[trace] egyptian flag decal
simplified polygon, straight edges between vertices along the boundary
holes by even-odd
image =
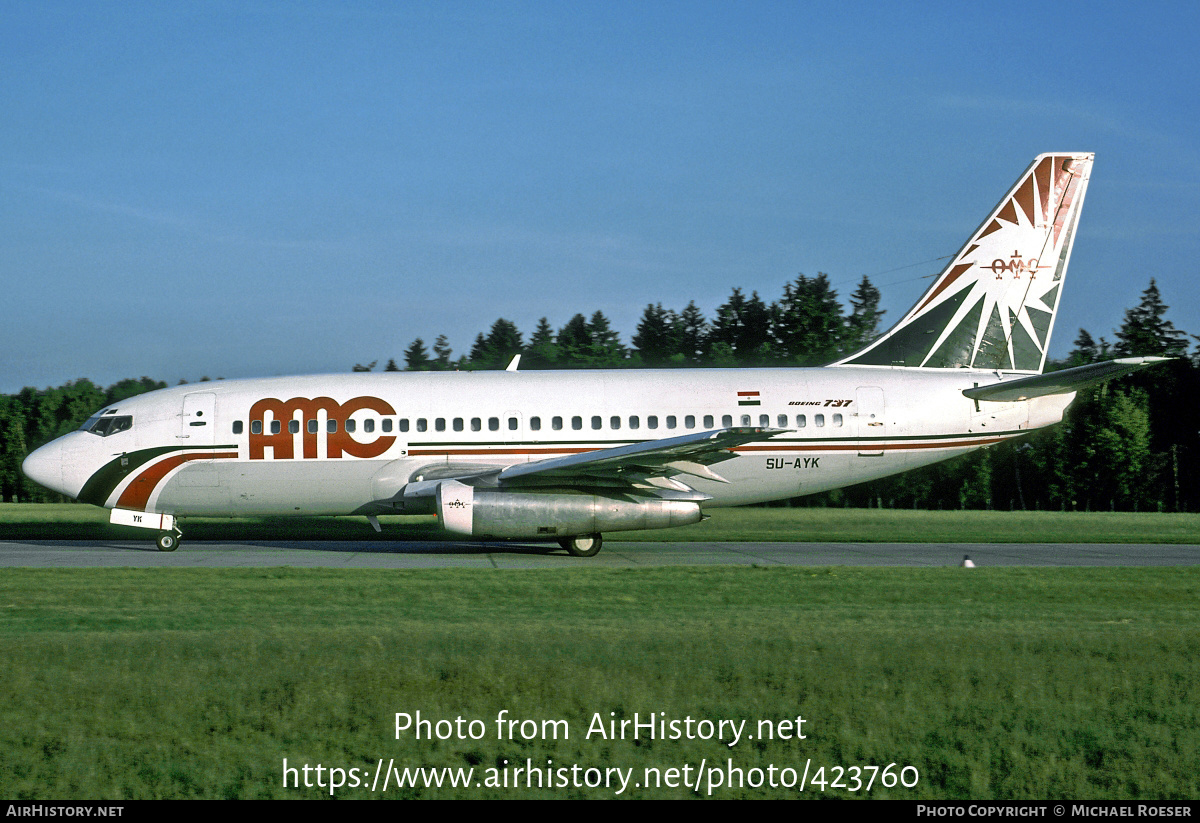
[[[760,392],[756,391],[738,391],[738,406],[760,406]]]

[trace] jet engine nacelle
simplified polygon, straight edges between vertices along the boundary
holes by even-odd
[[[442,526],[453,533],[477,537],[516,538],[563,537],[612,531],[654,529],[693,524],[702,519],[699,503],[691,500],[623,500],[587,494],[535,493],[518,493],[481,490],[453,480],[440,482],[437,489],[437,507]]]

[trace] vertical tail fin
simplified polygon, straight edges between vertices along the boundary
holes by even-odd
[[[1037,373],[1042,372],[1080,212],[1095,155],[1088,153],[1054,153],[1039,155],[926,292],[893,328],[868,346],[835,364],[939,368],[969,368]]]

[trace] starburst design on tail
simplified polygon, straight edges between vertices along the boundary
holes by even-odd
[[[1074,237],[1074,230],[1082,205],[1094,155],[1057,153],[1039,155],[912,309],[883,337],[836,365],[884,365],[912,367],[997,369],[1039,373],[1043,367]]]

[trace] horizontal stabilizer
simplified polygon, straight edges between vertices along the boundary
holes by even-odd
[[[1168,361],[1173,358],[1148,356],[1142,357],[1124,358],[1081,366],[1040,375],[1029,376],[985,386],[979,386],[963,390],[964,396],[976,400],[1007,402],[1020,401],[1035,397],[1070,393],[1094,384],[1131,373],[1145,367]]]

